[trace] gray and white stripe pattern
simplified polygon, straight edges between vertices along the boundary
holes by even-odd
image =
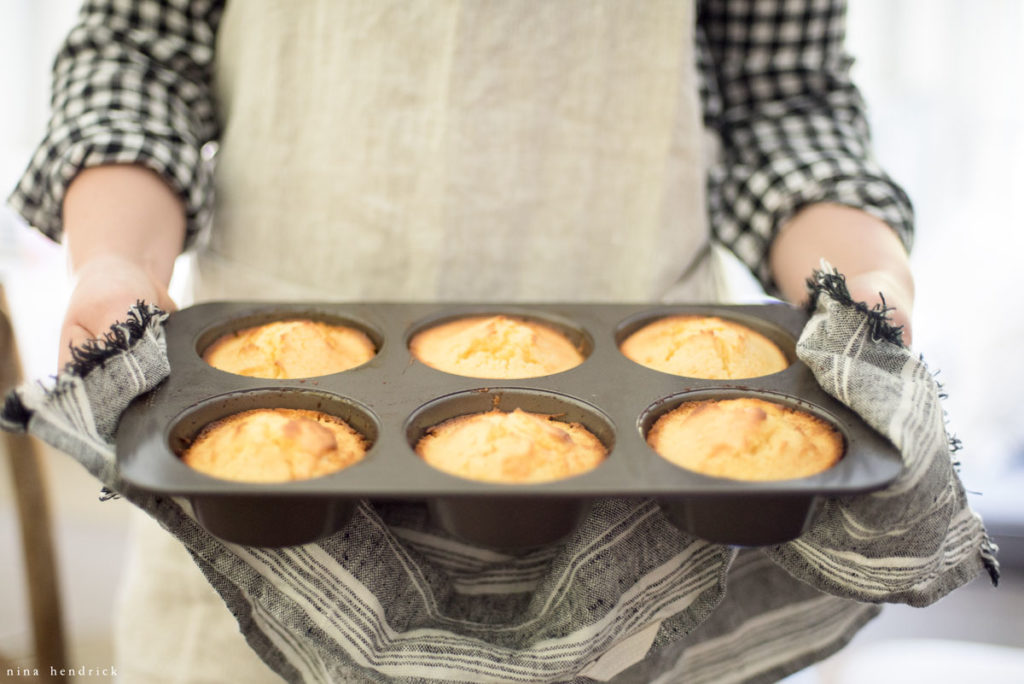
[[[145,331],[80,377],[63,375],[53,389],[31,384],[18,389],[5,407],[5,429],[26,429],[75,457],[104,483],[150,513],[181,540],[232,611],[250,644],[275,671],[294,682],[676,682],[769,682],[838,651],[885,601],[927,605],[986,570],[997,579],[995,552],[978,517],[969,509],[952,463],[934,379],[921,362],[897,344],[875,338],[871,314],[844,300],[843,290],[819,282],[818,309],[797,348],[825,388],[842,399],[901,447],[907,466],[899,481],[884,492],[828,501],[814,527],[800,539],[777,547],[739,550],[689,538],[666,521],[651,500],[612,499],[599,502],[576,534],[566,544],[515,557],[463,544],[433,529],[422,505],[407,503],[362,502],[348,527],[316,544],[284,549],[262,549],[226,544],[208,534],[193,520],[185,503],[123,489],[114,469],[113,417],[168,373],[159,316],[147,317]],[[615,662],[616,646],[630,645],[634,654]],[[595,668],[592,663],[611,651],[613,664]]]
[[[979,571],[979,563],[994,568],[994,552],[981,520],[967,505],[964,489],[955,474],[938,388],[924,362],[906,349],[877,338],[869,317],[844,302],[841,291],[838,298],[820,297],[819,311],[805,328],[797,350],[824,389],[860,414],[867,423],[886,436],[899,448],[904,460],[904,472],[887,490],[869,495],[828,500],[814,529],[797,540],[767,552],[793,574],[837,595],[872,602],[893,601],[925,606],[962,582],[967,566],[972,577]],[[819,275],[823,286],[836,286],[835,276]],[[980,550],[969,566],[963,565],[972,548]],[[836,328],[853,334],[836,336]]]

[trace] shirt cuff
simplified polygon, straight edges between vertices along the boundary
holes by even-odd
[[[7,202],[27,223],[55,241],[61,241],[63,234],[62,206],[67,189],[78,173],[87,168],[112,164],[133,164],[142,166],[156,172],[182,200],[186,214],[186,247],[191,246],[212,215],[212,164],[204,159],[200,147],[133,130],[119,130],[107,128],[102,131],[84,135],[59,147],[45,141],[40,146]]]
[[[777,290],[771,273],[768,255],[771,244],[781,227],[803,207],[818,203],[836,203],[859,209],[880,219],[895,231],[908,251],[912,248],[914,219],[912,203],[903,190],[873,163],[845,162],[832,159],[821,159],[798,169],[792,160],[778,162],[767,172],[749,174],[745,183],[731,183],[712,177],[711,187],[717,187],[709,206],[716,237],[748,266],[769,293]],[[852,164],[857,168],[843,168]]]

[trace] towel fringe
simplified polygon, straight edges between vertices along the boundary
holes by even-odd
[[[16,390],[12,390],[5,398],[3,407],[0,413],[0,426],[5,430],[12,432],[26,432],[32,413],[24,404],[20,395]]]
[[[114,356],[130,351],[133,345],[143,337],[154,323],[159,323],[168,316],[162,309],[139,300],[128,312],[125,320],[114,324],[101,338],[91,339],[80,345],[71,349],[72,358],[53,381],[53,386],[45,390],[48,395],[59,396],[73,383],[69,376],[84,377]],[[5,395],[0,416],[0,429],[15,433],[26,432],[34,411],[27,407],[17,387]]]
[[[808,310],[813,311],[822,292],[841,304],[853,307],[867,316],[872,339],[874,341],[884,340],[900,346],[904,346],[902,336],[903,326],[894,325],[889,315],[893,308],[886,305],[884,297],[880,292],[881,303],[870,307],[865,302],[855,301],[848,289],[845,276],[831,267],[814,270],[811,277],[806,280],[809,293]]]
[[[121,494],[108,487],[105,486],[101,488],[99,499],[100,502],[105,502],[121,498]]]
[[[130,349],[132,345],[142,337],[155,317],[166,315],[160,308],[140,300],[129,310],[125,321],[116,323],[100,338],[89,339],[77,347],[71,347],[71,359],[65,367],[63,371],[82,377],[98,367],[102,367],[107,360]]]
[[[817,307],[819,297],[824,294],[842,305],[852,307],[866,316],[872,340],[876,342],[883,340],[904,347],[902,336],[903,326],[894,326],[888,314],[893,309],[885,304],[884,296],[880,293],[881,303],[870,307],[864,302],[855,301],[850,293],[846,283],[846,278],[828,263],[823,261],[821,269],[813,271],[811,277],[806,280],[809,293],[808,309],[813,312]],[[979,549],[980,558],[993,586],[998,586],[1001,572],[997,556],[998,547],[986,530]],[[949,432],[947,412],[943,406],[942,413],[946,427],[945,431],[952,465],[955,472],[959,472],[961,464],[959,459],[955,455],[962,450],[963,445],[959,438]],[[936,385],[939,399],[943,401],[948,398],[945,388],[936,379],[938,371],[931,374]]]

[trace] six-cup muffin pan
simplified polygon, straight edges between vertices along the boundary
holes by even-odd
[[[669,521],[688,533],[716,543],[765,546],[796,538],[809,526],[823,497],[852,495],[882,488],[899,474],[902,463],[894,446],[819,387],[808,368],[795,358],[795,345],[807,314],[784,304],[728,306],[693,305],[330,303],[220,302],[198,305],[172,314],[165,325],[171,373],[156,389],[135,401],[122,418],[117,435],[117,460],[126,483],[155,494],[188,498],[200,525],[229,542],[259,546],[286,546],[314,541],[345,526],[360,498],[426,501],[436,524],[465,541],[499,549],[523,549],[560,541],[572,533],[595,500],[604,497],[654,497]],[[845,442],[844,456],[836,466],[810,477],[770,482],[737,481],[702,475],[666,462],[645,443],[646,432],[660,415],[687,400],[757,396],[815,414],[837,427]],[[595,470],[559,481],[536,484],[497,484],[467,480],[431,468],[412,449],[428,428],[461,414],[518,408],[584,424],[608,447],[608,459]],[[365,460],[339,472],[308,480],[272,484],[233,482],[210,477],[185,465],[178,456],[206,424],[239,411],[267,407],[306,408],[337,415],[363,434],[370,446]],[[419,330],[456,317],[501,314],[545,321],[566,333],[587,358],[580,366],[556,375],[516,380],[477,379],[447,374],[412,359],[407,341]],[[617,348],[622,339],[649,321],[673,314],[715,315],[744,324],[776,341],[791,362],[786,370],[763,377],[726,381],[680,377],[645,368],[625,358]],[[377,347],[376,357],[361,366],[328,376],[291,380],[269,380],[233,375],[210,367],[200,358],[204,349],[223,334],[275,320],[306,318],[350,325],[364,330]]]

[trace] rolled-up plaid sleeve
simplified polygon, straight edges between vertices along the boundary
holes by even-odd
[[[45,136],[8,201],[26,221],[57,241],[62,237],[61,208],[65,192],[75,175],[87,167],[113,163],[140,164],[158,173],[181,197],[186,208],[189,241],[193,239],[210,214],[212,199],[209,166],[202,161],[202,145],[216,138],[218,129],[211,89],[211,75],[215,35],[223,3],[204,0],[87,0],[82,7],[76,24],[65,41],[53,65],[52,113]]]
[[[863,99],[849,77],[852,60],[844,51],[846,9],[844,0],[799,0],[795,2],[760,2],[756,0],[707,0],[700,5],[698,58],[702,65],[706,125],[719,134],[721,149],[709,172],[709,213],[716,238],[733,251],[771,292],[774,288],[766,255],[780,226],[803,206],[819,202],[832,202],[860,208],[883,220],[895,230],[909,249],[912,240],[913,212],[909,198],[873,158]]]

